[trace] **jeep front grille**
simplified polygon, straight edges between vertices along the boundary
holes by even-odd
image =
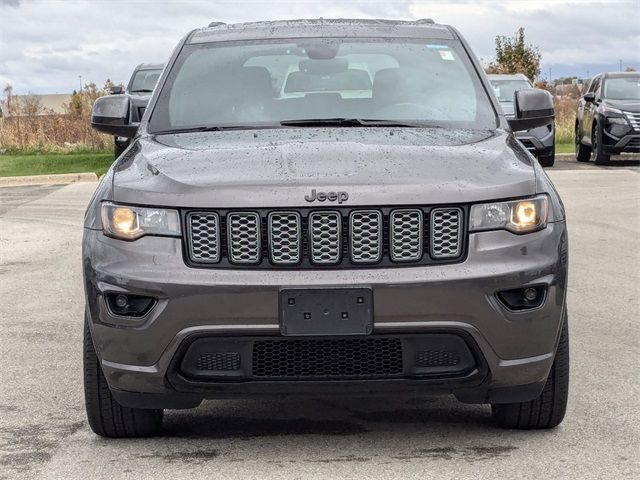
[[[462,259],[466,244],[465,219],[466,207],[428,207],[355,209],[339,207],[331,210],[298,209],[294,210],[218,211],[188,211],[184,217],[188,264],[205,267],[290,268],[317,268],[393,266],[455,262]]]

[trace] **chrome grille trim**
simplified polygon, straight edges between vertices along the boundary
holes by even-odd
[[[301,217],[298,212],[290,211],[283,212],[279,211],[269,213],[268,218],[268,239],[270,259],[273,264],[280,265],[294,265],[300,263],[302,256],[302,248]]]
[[[340,212],[334,211],[316,211],[309,214],[309,225],[308,229],[310,248],[310,259],[314,264],[323,265],[338,264],[341,260],[342,249],[341,234],[341,226],[342,221]]]
[[[640,130],[640,113],[624,111],[623,112],[627,118],[631,125],[634,130]]]
[[[191,212],[186,216],[186,221],[189,228],[187,230],[188,233],[187,238],[189,246],[189,255],[192,261],[200,263],[218,263],[221,257],[220,232],[220,222],[218,214],[213,212]]]
[[[390,231],[390,257],[393,262],[411,262],[418,261],[422,258],[424,238],[423,230],[423,214],[421,210],[417,209],[398,209],[392,211],[390,215],[389,227]]]
[[[254,212],[235,212],[227,214],[228,255],[231,262],[238,264],[252,264],[259,263],[261,259],[261,239],[260,216]]]
[[[446,207],[448,208],[436,208],[431,211],[431,227],[430,246],[432,258],[437,259],[454,258],[460,256],[462,247],[462,210],[459,208]]]
[[[350,212],[349,221],[350,243],[350,257],[352,262],[357,263],[377,263],[382,259],[383,249],[383,224],[381,212],[376,210],[359,210]]]

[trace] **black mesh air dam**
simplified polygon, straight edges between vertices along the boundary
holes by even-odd
[[[253,362],[252,375],[256,377],[285,378],[305,377],[322,378],[367,377],[387,377],[403,374],[403,360],[402,343],[399,338],[369,338],[338,339],[258,340],[254,342],[252,358]]]

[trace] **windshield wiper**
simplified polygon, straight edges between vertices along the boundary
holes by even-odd
[[[171,129],[154,132],[152,133],[158,135],[165,134],[200,132],[220,131],[237,130],[249,130],[264,129],[281,128],[280,124],[260,124],[252,125],[233,124],[229,125],[216,125],[191,127]]]
[[[146,89],[140,89],[138,90],[132,90],[131,93],[152,93],[153,91],[154,90]]]
[[[350,118],[343,118],[339,117],[337,118],[298,119],[292,120],[284,120],[279,123],[283,126],[299,126],[303,127],[324,126],[357,127],[376,127],[380,126],[391,127],[412,127],[416,128],[428,126],[419,122],[409,122],[392,120],[372,119]]]

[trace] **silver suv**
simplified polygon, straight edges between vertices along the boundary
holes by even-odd
[[[555,130],[554,122],[525,131],[517,132],[516,137],[538,160],[543,167],[550,167],[554,165],[555,159]],[[534,88],[530,81],[525,75],[521,74],[505,75],[507,74],[490,74],[488,77],[494,90],[495,94],[506,117],[510,118],[514,116],[514,95],[516,91],[526,89],[532,89]]]
[[[192,31],[180,42],[162,75],[139,125],[128,124],[129,96],[112,95],[96,100],[91,121],[97,130],[134,139],[102,180],[86,212],[83,246],[85,293],[84,379],[88,420],[96,434],[112,437],[148,436],[160,432],[164,409],[195,408],[203,399],[296,395],[453,394],[463,402],[491,404],[497,423],[508,428],[553,428],[564,419],[568,385],[568,339],[566,306],[568,247],[563,205],[544,171],[515,138],[512,130],[527,130],[553,121],[553,103],[548,92],[531,89],[516,92],[514,118],[505,118],[488,81],[467,43],[454,28],[427,21],[314,20],[222,25]]]

